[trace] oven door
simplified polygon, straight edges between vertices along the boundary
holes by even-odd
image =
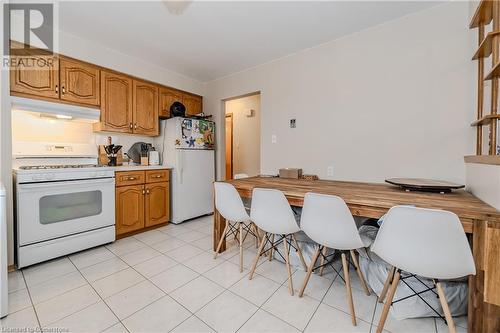
[[[18,245],[22,246],[101,228],[115,224],[115,207],[114,178],[96,179],[26,184],[17,185],[17,217]]]

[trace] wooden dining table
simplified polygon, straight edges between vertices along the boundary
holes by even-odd
[[[235,186],[241,197],[251,199],[253,188],[269,188],[279,190],[283,192],[291,205],[302,207],[305,193],[312,192],[340,196],[346,203],[353,215],[372,218],[379,218],[383,215],[392,207],[398,205],[413,205],[417,207],[431,208],[447,210],[457,214],[469,239],[473,252],[477,273],[469,278],[469,293],[468,332],[500,333],[500,212],[464,190],[457,190],[450,193],[407,192],[396,186],[380,183],[374,183],[343,181],[288,179],[261,176],[227,181]],[[224,229],[225,221],[214,206],[214,221],[213,246],[215,251]],[[220,252],[225,251],[225,241],[223,241]]]

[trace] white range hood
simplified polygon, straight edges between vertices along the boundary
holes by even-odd
[[[60,103],[32,99],[20,97],[12,96],[11,99],[12,110],[16,110],[36,112],[51,117],[63,119],[83,119],[91,121],[99,121],[100,117],[100,110],[95,108],[86,107]]]

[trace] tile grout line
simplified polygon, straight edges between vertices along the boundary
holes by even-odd
[[[24,271],[22,270],[21,269],[21,274],[23,278],[23,280],[25,284],[28,295],[29,296],[32,308],[35,314],[35,315],[40,331],[42,331],[42,326],[39,318],[38,313],[36,309],[32,299],[30,289],[29,291],[28,285],[26,281],[26,279],[24,275]]]
[[[116,314],[109,306],[102,297],[97,291],[94,287],[80,271],[78,268],[70,258],[68,258],[85,280],[88,284],[94,291],[100,299],[108,308],[118,321],[120,323],[124,326],[127,331],[128,333],[129,331],[128,330],[123,324],[120,319]],[[72,314],[70,315],[72,315],[81,311],[89,307],[98,303],[99,302],[97,302],[93,304]],[[110,326],[103,330],[104,331],[109,328],[112,327],[118,323],[114,323],[114,324]],[[69,316],[67,316],[58,320],[59,321]]]

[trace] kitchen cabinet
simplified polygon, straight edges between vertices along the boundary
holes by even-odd
[[[115,200],[116,210],[116,235],[132,232],[144,228],[144,222],[145,218],[144,211],[144,198],[145,192],[144,185],[133,185],[131,186],[117,187],[116,190]]]
[[[146,184],[145,217],[145,226],[147,227],[159,224],[166,223],[169,217],[169,203],[170,199],[169,194],[169,182],[163,182],[161,183],[154,183]]]
[[[188,94],[183,94],[183,104],[185,105],[186,109],[186,115],[194,115],[198,114],[202,112],[202,97],[200,96]]]
[[[159,134],[159,124],[158,101],[158,86],[143,81],[133,80],[133,118],[134,122],[133,127],[133,133],[136,134],[154,136]]]
[[[163,87],[160,87],[159,92],[159,118],[171,118],[170,109],[171,105],[175,102],[181,102],[182,104],[183,97],[181,92],[171,89]]]
[[[98,67],[75,60],[64,57],[62,57],[59,64],[60,98],[65,101],[96,106],[100,106],[100,71]]]
[[[59,99],[59,60],[57,56],[50,57],[40,56],[32,57],[24,56],[12,56],[12,61],[17,64],[10,67],[10,86],[11,94],[26,97],[40,97],[46,99]]]
[[[116,236],[124,235],[143,230],[147,228],[168,223],[170,216],[170,183],[169,185],[170,172],[168,169],[151,170],[125,171],[115,173],[116,195]]]
[[[101,71],[101,82],[100,86],[101,92],[101,114],[99,123],[94,124],[94,131],[106,131],[128,133],[133,133],[133,80],[128,76],[109,71]]]

